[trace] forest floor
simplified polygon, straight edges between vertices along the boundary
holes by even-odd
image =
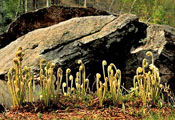
[[[123,103],[120,103],[114,107],[112,100],[108,100],[104,102],[102,107],[99,107],[99,103],[98,98],[96,98],[88,95],[86,98],[77,97],[77,96],[66,97],[62,97],[57,101],[58,103],[57,104],[51,103],[48,107],[42,102],[25,103],[19,108],[13,107],[9,110],[0,114],[0,119],[5,120],[15,119],[18,120],[27,120],[38,119],[43,120],[47,119],[47,120],[68,119],[74,119],[72,120],[81,119],[86,119],[84,120],[91,119],[95,120],[98,119],[116,119],[114,120],[122,119],[135,120],[139,119],[152,120],[166,120],[166,119],[170,120],[174,120],[175,118],[175,110],[169,107],[164,103],[161,107],[157,105],[149,107],[144,107],[143,104],[140,99],[134,99],[131,101],[126,101],[122,104]]]

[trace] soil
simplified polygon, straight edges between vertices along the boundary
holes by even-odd
[[[33,30],[50,26],[75,17],[95,16],[100,15],[109,15],[107,12],[99,10],[92,8],[88,8],[70,7],[56,6],[52,6],[48,8],[44,8],[37,10],[39,11],[31,12],[27,13],[22,15],[15,21],[11,23],[8,30],[0,36],[0,48],[2,48],[9,44],[11,42]]]
[[[129,101],[125,101],[125,104],[124,109],[122,104],[120,103],[114,107],[115,106],[111,104],[113,100],[104,101],[104,102],[103,106],[99,106],[98,99],[95,97],[85,101],[85,99],[78,96],[79,97],[72,95],[74,96],[68,97],[61,96],[56,105],[52,101],[49,106],[46,106],[43,101],[30,103],[26,103],[22,104],[19,108],[15,107],[13,107],[8,111],[2,114],[0,114],[0,118],[5,119],[31,120],[32,119],[41,119],[41,120],[45,119],[49,120],[54,119],[102,119],[113,119],[117,120],[120,119],[137,120],[142,119],[147,117],[152,113],[157,113],[155,114],[161,113],[166,120],[166,116],[171,114],[172,112],[171,108],[166,107],[166,106],[165,102],[163,106],[161,109],[156,105],[151,107],[146,108],[142,108],[143,104],[140,99]]]

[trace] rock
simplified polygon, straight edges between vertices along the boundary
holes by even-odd
[[[10,93],[8,89],[7,82],[2,80],[0,80],[0,103],[1,105],[2,103],[5,107],[10,108],[10,105],[12,105],[12,99]],[[0,110],[1,109],[0,112],[2,110],[3,113],[3,109],[2,108],[4,108],[0,105],[1,106]]]
[[[140,67],[143,58],[147,58],[151,63],[151,58],[148,58],[145,54],[148,50],[152,51],[154,55],[154,58],[155,64],[159,69],[162,83],[170,83],[172,88],[175,84],[173,81],[175,77],[175,48],[175,28],[174,28],[167,26],[157,25],[149,24],[147,30],[147,32],[144,45],[138,46],[137,47],[134,51],[133,49],[132,52],[134,54],[130,54],[127,61],[126,60],[126,64],[128,64],[125,69],[125,71],[128,71],[127,75],[130,76],[135,74],[135,71],[139,65]],[[128,77],[128,79],[132,79],[130,78]]]
[[[2,79],[12,65],[12,60],[16,51],[18,47],[22,46],[25,54],[23,64],[31,67],[37,76],[38,75],[39,69],[39,62],[41,58],[44,58],[55,63],[56,64],[56,68],[61,67],[64,69],[70,67],[74,74],[78,67],[77,61],[80,59],[85,63],[87,71],[87,75],[91,80],[91,85],[94,81],[94,77],[96,73],[102,71],[101,62],[105,59],[110,63],[112,62],[116,64],[116,66],[122,70],[126,66],[125,62],[127,57],[130,53],[130,50],[134,43],[144,37],[144,29],[146,29],[145,24],[138,22],[138,18],[134,15],[128,14],[124,14],[118,17],[110,15],[106,16],[95,16],[75,18],[60,23],[46,28],[35,30],[19,38],[5,47],[0,50],[0,74]],[[124,71],[121,72],[124,73]]]
[[[98,10],[93,8],[86,8],[70,7],[56,6],[52,6],[48,8],[39,9],[38,11],[32,12],[27,13],[22,15],[15,21],[11,23],[7,31],[1,35],[0,36],[0,48],[2,48],[9,44],[11,42],[31,31],[36,30],[34,29],[44,28],[58,23],[75,17],[91,16],[104,15],[109,15],[107,12]]]
[[[156,25],[143,23],[139,21],[135,15],[128,14],[124,14],[120,16],[107,15],[99,16],[79,17],[73,18],[63,22],[55,24],[60,21],[54,22],[50,22],[50,24],[47,20],[45,25],[42,21],[35,22],[37,23],[37,28],[41,28],[36,30],[30,29],[27,34],[22,32],[19,33],[19,38],[11,43],[0,50],[0,79],[4,80],[4,76],[12,65],[12,62],[11,62],[18,47],[22,46],[25,53],[23,65],[30,66],[33,70],[37,78],[38,77],[39,69],[39,62],[41,58],[44,58],[55,63],[56,65],[56,69],[61,66],[64,70],[71,67],[73,75],[78,70],[78,66],[77,62],[80,58],[85,63],[87,71],[87,75],[91,81],[91,86],[94,81],[95,74],[98,72],[102,72],[101,62],[105,59],[108,63],[112,62],[116,64],[117,68],[121,69],[122,73],[122,81],[126,83],[127,88],[131,87],[133,78],[136,72],[137,67],[141,66],[143,58],[151,59],[144,55],[149,49],[153,52],[155,61],[155,65],[160,69],[161,81],[163,83],[169,82],[172,87],[175,83],[172,81],[175,77],[174,73],[175,69],[175,52],[174,48],[175,42],[175,29],[167,26]],[[82,16],[77,14],[72,11],[71,16]],[[50,9],[53,7],[47,9],[45,8],[38,11],[37,12]],[[37,13],[29,13],[34,15]],[[66,20],[67,16],[63,19]],[[7,40],[8,38],[2,38]],[[141,40],[144,43],[140,43]],[[18,27],[17,22],[15,23]],[[82,8],[80,9],[87,10]],[[1,35],[0,39],[2,39]]]
[[[0,104],[0,113],[3,113],[5,110],[4,106]]]

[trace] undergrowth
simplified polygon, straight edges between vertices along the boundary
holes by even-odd
[[[22,67],[22,63],[24,54],[21,46],[17,51],[14,59],[13,60],[14,67],[10,68],[8,75],[8,85],[12,98],[14,107],[19,108],[27,103],[33,103],[37,101],[39,102],[43,102],[47,109],[50,106],[56,105],[56,109],[62,109],[69,110],[75,108],[89,108],[95,106],[101,108],[113,108],[115,107],[120,108],[123,114],[126,114],[145,117],[149,109],[156,107],[160,109],[170,104],[173,108],[174,103],[170,102],[170,98],[172,101],[173,99],[169,92],[166,92],[169,90],[169,86],[161,84],[161,80],[159,70],[154,63],[154,58],[153,53],[149,51],[145,54],[151,57],[152,61],[150,64],[146,58],[143,59],[141,67],[137,67],[136,74],[133,78],[133,87],[127,90],[128,94],[123,94],[125,89],[123,89],[121,83],[122,79],[121,72],[113,63],[107,64],[107,61],[103,60],[102,63],[102,68],[103,72],[101,76],[100,72],[96,74],[96,92],[90,91],[89,84],[89,80],[86,75],[86,70],[85,65],[82,60],[78,60],[79,70],[77,72],[75,78],[71,73],[71,69],[67,67],[65,74],[61,68],[58,68],[56,76],[54,73],[55,64],[51,62],[47,62],[44,58],[40,62],[40,85],[41,91],[39,95],[35,94],[35,82],[32,71],[29,67],[26,66]],[[157,114],[151,113],[148,118],[153,119],[157,119],[161,118],[161,115]],[[167,94],[169,101],[165,100],[164,94]],[[63,76],[67,77],[65,82],[63,82]],[[138,112],[134,111],[134,109],[138,109],[139,108]],[[39,113],[38,115],[40,118],[41,116]],[[41,99],[35,99],[39,97]],[[40,112],[39,110],[36,112]]]

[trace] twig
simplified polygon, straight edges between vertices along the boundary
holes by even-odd
[[[133,1],[130,11],[129,12],[130,14],[132,10],[136,1],[136,0]]]
[[[114,3],[115,0],[113,0],[111,3],[110,7],[109,8],[109,13],[111,10],[111,8]]]
[[[96,78],[94,78],[95,80],[92,85],[92,92],[94,87],[94,86],[96,82]]]
[[[126,92],[130,93],[129,90],[127,90],[122,84],[121,86]]]
[[[20,4],[21,0],[19,0],[16,13],[15,18],[18,16],[18,12],[20,7]]]
[[[120,11],[120,15],[121,15],[126,2],[125,0],[123,4],[123,5]]]
[[[152,18],[153,17],[149,17],[146,22],[149,22]]]

